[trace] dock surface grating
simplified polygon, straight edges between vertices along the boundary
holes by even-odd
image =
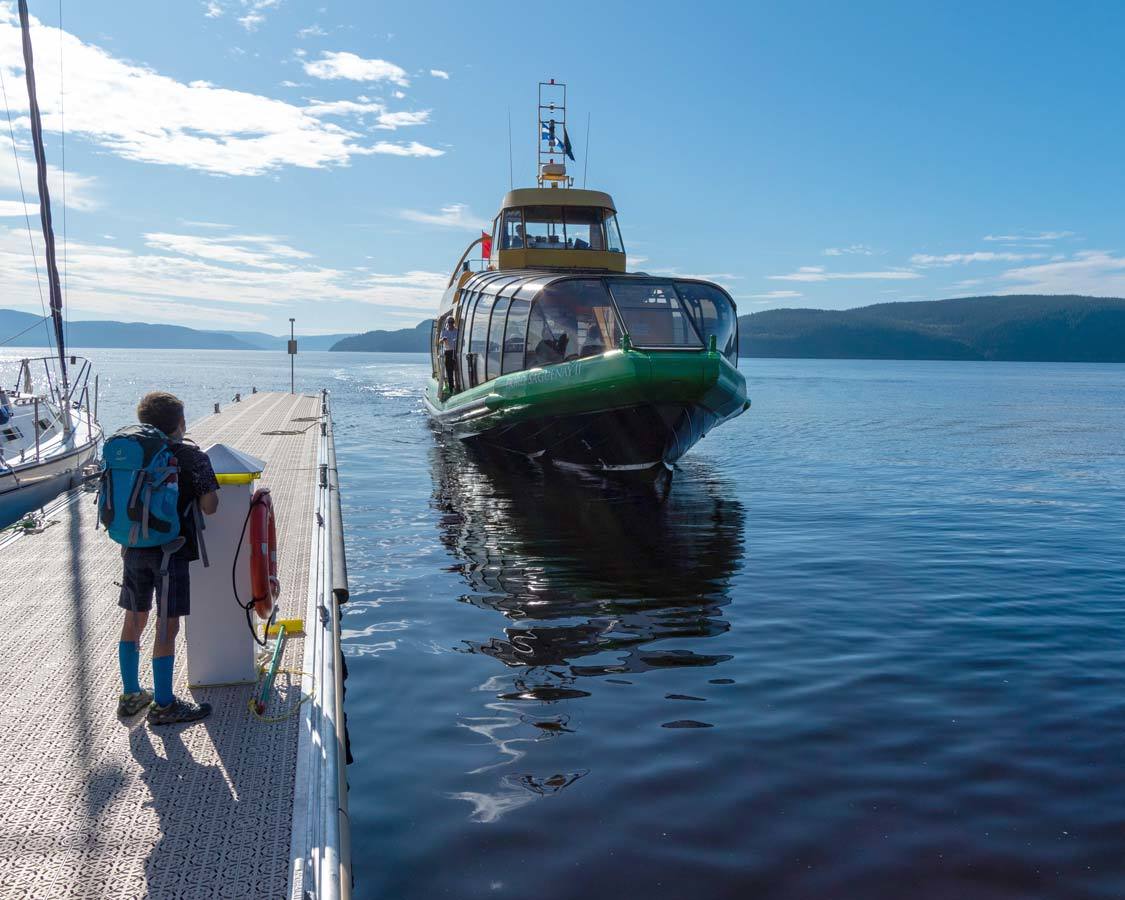
[[[213,716],[196,725],[149,729],[142,715],[123,721],[114,715],[120,687],[116,654],[122,615],[116,604],[121,571],[119,548],[95,528],[94,494],[78,492],[51,508],[52,525],[41,533],[17,537],[0,545],[0,680],[5,696],[0,712],[0,898],[285,897],[288,886],[299,716],[272,725],[253,720],[247,709],[251,686],[189,690],[182,628],[176,663],[176,693],[213,703]],[[261,484],[271,488],[278,522],[283,615],[301,618],[306,606],[314,515],[319,431],[320,397],[262,392],[192,426],[188,435],[202,447],[221,441],[268,462]],[[300,678],[279,675],[279,710],[297,701]],[[142,644],[141,684],[151,685],[152,616]],[[288,640],[284,666],[297,671],[302,664],[302,639]]]

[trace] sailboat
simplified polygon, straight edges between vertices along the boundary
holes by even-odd
[[[21,360],[14,384],[10,388],[0,387],[0,528],[6,527],[82,481],[85,469],[94,461],[103,433],[97,421],[97,381],[89,361],[66,353],[62,294],[57,264],[40,113],[36,91],[27,2],[18,2],[34,152],[36,161],[40,212],[45,251],[55,355]]]
[[[605,192],[575,188],[566,170],[566,157],[573,158],[566,129],[566,84],[540,82],[538,186],[509,191],[491,229],[471,244],[452,271],[436,317],[431,342],[433,370],[424,396],[427,409],[439,426],[465,442],[588,473],[666,481],[675,462],[712,429],[749,409],[745,377],[738,371],[738,326],[735,302],[721,286],[699,278],[628,273],[614,200]],[[475,272],[469,257],[480,244],[483,270]]]

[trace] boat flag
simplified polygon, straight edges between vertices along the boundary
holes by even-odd
[[[575,159],[569,137],[564,123],[563,130],[563,151],[567,157],[569,157],[573,162]]]
[[[481,236],[482,258],[489,261],[491,257],[492,237],[489,233],[482,231]]]

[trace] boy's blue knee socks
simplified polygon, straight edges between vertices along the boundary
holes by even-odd
[[[129,694],[140,692],[139,677],[139,650],[136,641],[119,641],[119,663],[124,693]]]
[[[173,672],[174,654],[160,657],[154,657],[152,661],[154,678],[154,701],[159,706],[166,706],[174,700],[173,687]]]

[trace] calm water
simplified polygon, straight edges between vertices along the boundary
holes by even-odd
[[[349,774],[358,897],[667,898],[1120,897],[1125,891],[1125,553],[1125,367],[981,363],[744,360],[755,408],[707,438],[682,464],[667,503],[597,490],[524,470],[496,472],[431,433],[419,398],[429,365],[415,355],[307,354],[300,356],[299,384],[333,389],[353,598],[344,621],[350,676],[347,701],[355,760]],[[124,422],[137,395],[158,380],[189,399],[191,418],[248,386],[288,387],[284,354],[99,352],[106,426]]]

